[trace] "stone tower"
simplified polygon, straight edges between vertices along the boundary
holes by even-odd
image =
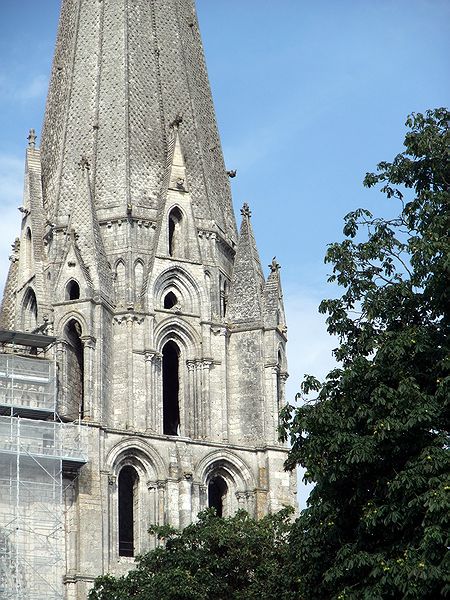
[[[187,526],[201,509],[212,505],[224,516],[242,507],[257,517],[295,503],[295,481],[283,468],[287,450],[277,439],[278,412],[284,401],[286,329],[278,263],[274,260],[265,279],[252,230],[250,209],[244,204],[240,233],[236,227],[227,173],[222,154],[194,4],[194,0],[63,0],[40,149],[31,130],[26,154],[25,187],[20,239],[16,241],[2,306],[2,329],[48,334],[56,339],[45,352],[57,362],[57,414],[64,423],[79,421],[86,433],[88,461],[71,481],[65,496],[66,599],[84,599],[95,576],[108,572],[124,572],[133,564],[133,556],[156,544],[146,530],[150,522]]]

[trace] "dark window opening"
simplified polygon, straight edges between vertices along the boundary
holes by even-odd
[[[83,343],[81,339],[82,330],[80,325],[76,320],[71,320],[66,327],[65,332],[65,336],[68,343],[67,358],[67,388],[70,399],[69,404],[69,413],[67,417],[74,421],[77,418],[84,418],[84,352]]]
[[[66,300],[75,300],[80,298],[80,287],[79,285],[76,281],[72,280],[67,284],[66,289]]]
[[[135,552],[135,527],[137,508],[136,504],[137,500],[137,493],[138,475],[133,467],[127,466],[121,470],[119,477],[118,491],[119,529],[119,556],[133,557]]]
[[[32,236],[30,228],[28,228],[27,227],[25,239],[26,237],[26,246],[25,250],[26,254],[25,256],[26,266],[27,271],[30,271],[32,268]]]
[[[25,295],[23,305],[24,309],[23,314],[23,323],[25,331],[30,332],[37,328],[37,320],[38,312],[37,301],[36,296],[33,290],[29,288]]]
[[[178,301],[176,295],[172,292],[170,292],[165,296],[164,301],[164,308],[167,309],[171,309],[178,304]]]
[[[178,208],[174,208],[169,215],[168,229],[169,239],[169,256],[181,256],[182,254],[181,250],[182,246],[181,233],[182,213]]]
[[[208,485],[208,504],[209,508],[214,508],[218,517],[222,517],[224,513],[224,500],[228,490],[227,484],[223,478],[219,476],[217,476],[210,481]]]
[[[222,316],[225,317],[227,308],[229,290],[228,292],[228,283],[226,280],[223,285],[223,288],[221,292],[221,302]]]
[[[175,343],[170,341],[164,346],[163,353],[163,433],[166,435],[178,435],[180,422],[179,399],[179,350]]]

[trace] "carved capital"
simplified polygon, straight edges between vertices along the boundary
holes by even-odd
[[[145,361],[150,363],[155,362],[155,363],[159,362],[162,358],[162,354],[158,352],[155,350],[147,350],[149,351],[145,351]]]
[[[83,336],[82,335],[81,340],[85,348],[86,347],[91,349],[95,349],[96,345],[96,338],[92,336],[86,335],[88,336]]]

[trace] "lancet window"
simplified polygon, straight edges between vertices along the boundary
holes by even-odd
[[[118,480],[118,510],[119,532],[119,556],[130,557],[134,557],[137,538],[138,506],[138,488],[139,478],[135,469],[131,466],[127,465],[121,469]]]
[[[67,356],[66,387],[68,398],[67,407],[69,412],[64,417],[74,420],[84,417],[84,349],[81,337],[82,332],[80,324],[75,319],[71,319],[65,328],[65,337],[67,344]]]
[[[175,257],[183,257],[183,243],[182,234],[183,216],[179,208],[175,207],[170,212],[168,220],[168,247],[169,255]]]
[[[167,435],[179,435],[180,417],[179,395],[180,391],[179,370],[179,348],[173,341],[169,341],[165,345],[162,352],[163,358],[163,433]]]
[[[35,293],[30,287],[26,293],[24,297],[23,306],[23,330],[29,332],[34,330],[37,326],[37,318],[38,314],[37,305],[37,301]]]
[[[164,298],[164,308],[167,309],[171,309],[177,305],[178,304],[178,300],[176,296],[173,292],[169,292]]]
[[[225,499],[228,492],[228,488],[227,484],[224,479],[220,476],[214,476],[210,481],[208,485],[208,508],[214,508],[218,517],[222,517],[224,514],[224,509]]]
[[[73,280],[70,280],[67,285],[66,288],[66,300],[75,300],[80,298],[80,287],[77,281]]]

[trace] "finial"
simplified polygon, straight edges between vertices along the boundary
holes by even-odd
[[[271,270],[271,272],[278,272],[281,268],[280,264],[276,262],[276,257],[273,257],[271,264],[269,266]]]
[[[235,178],[237,174],[237,170],[227,170],[227,175],[231,178]]]
[[[245,202],[241,210],[241,212],[242,216],[250,218],[251,216],[251,212],[248,204],[246,203]]]
[[[36,141],[37,137],[35,131],[35,129],[31,129],[29,130],[28,141],[28,147],[32,149],[35,149],[36,145]]]
[[[170,125],[171,128],[178,129],[180,125],[183,121],[183,119],[182,115],[178,114],[177,115]]]
[[[81,158],[80,162],[78,163],[78,167],[83,171],[87,170],[88,172],[90,168],[90,164],[89,161],[87,157],[83,155]]]

